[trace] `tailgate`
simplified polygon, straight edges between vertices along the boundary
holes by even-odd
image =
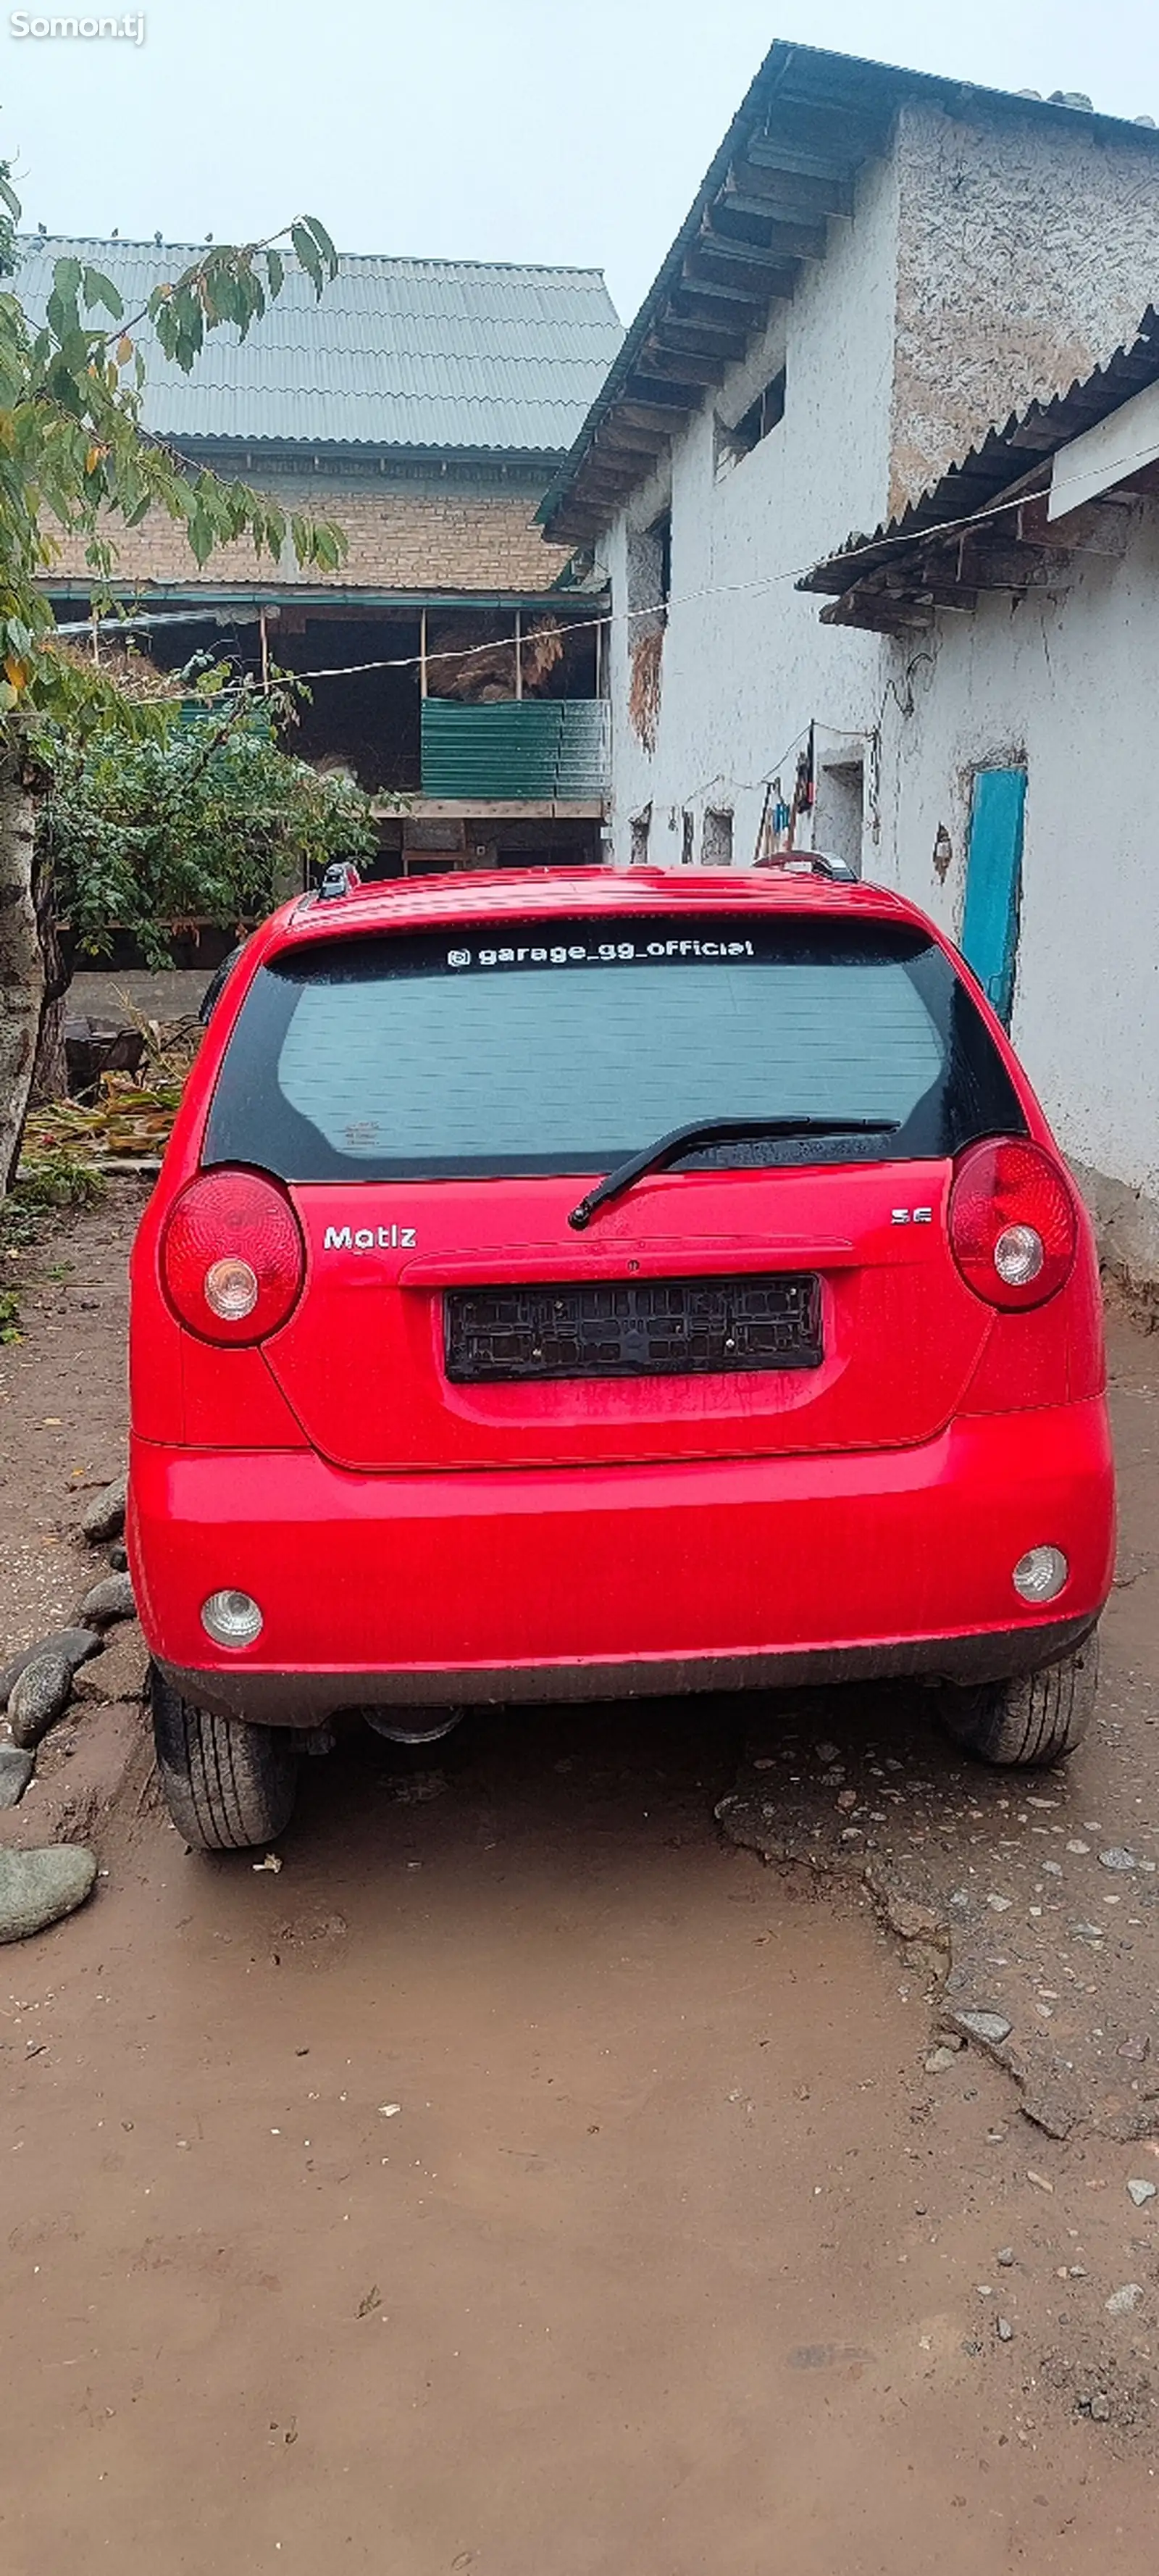
[[[267,1345],[267,1360],[313,1446],[338,1465],[362,1469],[499,1467],[781,1454],[907,1444],[933,1436],[948,1419],[981,1351],[990,1318],[962,1281],[949,1254],[944,1217],[950,1165],[924,1163],[651,1177],[578,1237],[566,1223],[583,1185],[555,1178],[512,1184],[298,1186],[292,1191],[309,1246],[310,1284],[290,1324]]]

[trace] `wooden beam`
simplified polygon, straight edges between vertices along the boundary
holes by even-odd
[[[726,369],[727,361],[723,354],[699,352],[685,346],[672,350],[666,347],[653,336],[643,345],[638,362],[641,374],[654,375],[669,381],[697,384],[703,387],[719,384]]]
[[[697,315],[728,317],[747,329],[754,328],[764,311],[764,299],[750,289],[721,280],[711,283],[690,278],[686,273],[672,290],[668,310],[677,318],[694,318],[686,310],[691,304]]]
[[[612,416],[596,433],[589,453],[610,463],[622,461],[626,464],[652,464],[665,454],[670,443],[663,432],[629,431],[622,430],[618,417]]]
[[[652,402],[632,398],[617,402],[615,416],[617,426],[620,422],[631,428],[640,428],[660,431],[669,439],[674,429],[682,425],[679,414],[674,414],[670,406],[661,407]]]
[[[767,265],[776,265],[778,258],[819,260],[825,255],[827,236],[824,227],[770,217],[764,209],[757,208],[763,241],[744,231],[741,226],[756,219],[740,209],[736,226],[730,224],[734,201],[726,196],[713,208],[704,238],[714,244],[725,243],[730,251],[744,249]]]
[[[774,245],[765,245],[748,236],[717,228],[709,218],[689,251],[708,250],[713,257],[751,267],[760,272],[776,269],[784,264],[786,255]]]
[[[727,186],[752,201],[795,219],[853,218],[853,183],[838,179],[817,179],[764,167],[743,157],[734,166]]]
[[[1007,523],[1021,544],[1121,558],[1126,554],[1132,520],[1131,506],[1102,500],[1086,503],[1052,521],[1048,521],[1046,495],[1026,501]]]
[[[726,323],[703,319],[684,321],[677,317],[669,317],[661,321],[654,329],[652,338],[660,347],[676,352],[687,350],[697,354],[716,354],[730,361],[744,355],[751,334]]]
[[[828,626],[843,625],[891,634],[902,634],[914,631],[929,631],[935,622],[933,605],[907,605],[879,594],[864,595],[855,588],[830,601],[821,609],[819,622]]]
[[[778,111],[777,131],[753,138],[745,145],[745,158],[755,166],[805,176],[847,178],[860,163],[882,148],[886,130],[885,121],[827,105],[814,108],[790,103]]]
[[[668,382],[658,376],[641,371],[627,378],[626,394],[633,403],[662,416],[665,408],[671,425],[679,425],[682,415],[699,404],[703,389],[694,382]]]
[[[745,289],[761,311],[766,311],[771,302],[778,299],[791,300],[798,278],[798,270],[781,262],[767,265],[744,258],[738,245],[725,245],[718,237],[701,236],[688,255],[683,275],[688,286],[737,283]]]
[[[1065,547],[1048,548],[1009,542],[982,542],[979,537],[966,536],[962,544],[963,575],[981,589],[1021,592],[1030,589],[1070,589],[1074,578],[1074,560]]]

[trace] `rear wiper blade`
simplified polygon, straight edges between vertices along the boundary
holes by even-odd
[[[763,1118],[700,1119],[678,1127],[616,1167],[569,1213],[568,1224],[575,1230],[584,1230],[599,1208],[626,1192],[643,1175],[668,1168],[696,1144],[708,1146],[737,1140],[856,1135],[892,1135],[898,1131],[900,1120],[803,1116]]]

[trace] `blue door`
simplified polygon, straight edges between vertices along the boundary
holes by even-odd
[[[961,948],[1003,1024],[1008,1027],[1012,1008],[1019,927],[1026,773],[1021,767],[978,771],[974,779]]]

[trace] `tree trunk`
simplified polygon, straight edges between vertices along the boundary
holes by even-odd
[[[33,859],[35,800],[17,748],[0,753],[0,1199],[6,1194],[18,1160],[39,1034],[44,977],[33,890]]]
[[[33,893],[42,968],[43,986],[30,1099],[34,1104],[66,1098],[68,1083],[64,1041],[64,1026],[71,975],[62,953],[57,924],[54,874],[51,861],[36,851],[33,863]]]

